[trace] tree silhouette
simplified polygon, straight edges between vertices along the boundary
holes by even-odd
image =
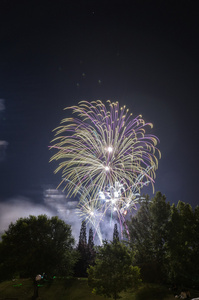
[[[79,239],[78,248],[79,250],[82,246],[83,248],[86,247],[87,243],[86,227],[86,225],[85,220],[84,222],[83,220],[81,225]]]
[[[117,224],[114,225],[113,238],[113,242],[118,242],[119,240],[119,230],[118,232]]]
[[[94,247],[94,243],[93,230],[91,227],[89,230],[88,246],[88,248],[93,249]]]
[[[77,250],[79,253],[79,259],[75,266],[75,276],[82,277],[86,277],[88,276],[87,271],[87,267],[88,269],[89,265],[93,265],[95,260],[94,240],[93,234],[93,230],[91,227],[89,230],[88,244],[87,242],[86,225],[85,221],[83,221],[81,225],[79,239]]]
[[[103,241],[103,246],[98,249],[96,261],[94,266],[90,266],[88,270],[88,285],[92,288],[94,293],[107,297],[117,299],[121,298],[120,293],[127,290],[129,288],[136,288],[140,283],[140,269],[132,264],[133,255],[125,245],[117,241],[108,243],[107,241]]]
[[[75,276],[81,277],[85,277],[87,276],[87,272],[86,272],[88,265],[88,261],[87,263],[88,257],[88,249],[87,240],[86,229],[86,225],[85,221],[82,221],[80,231],[78,246],[77,247],[77,251],[78,251],[80,256],[78,261],[75,266]]]
[[[49,278],[53,275],[69,275],[72,273],[76,255],[75,251],[73,250],[74,240],[71,231],[71,227],[57,217],[48,218],[46,215],[39,215],[38,217],[32,216],[18,219],[15,223],[11,223],[8,228],[2,236],[2,240],[0,243],[0,274],[2,274],[4,280],[12,277],[18,275],[25,278],[30,277],[34,280],[34,293],[33,300],[37,297],[38,293],[37,284],[35,278],[37,274],[41,274],[45,272]]]
[[[88,266],[91,265],[93,265],[95,260],[95,255],[96,255],[94,247],[94,241],[93,230],[91,227],[89,230],[88,246]]]

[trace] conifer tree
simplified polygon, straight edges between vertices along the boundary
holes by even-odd
[[[85,277],[87,276],[87,272],[86,272],[88,265],[88,248],[87,241],[86,226],[86,222],[84,221],[83,220],[81,226],[80,231],[79,240],[77,248],[78,251],[80,256],[78,262],[76,263],[75,270],[75,275],[81,277]]]
[[[94,248],[94,243],[93,230],[91,227],[89,230],[88,246],[91,250],[92,249]]]
[[[80,232],[79,238],[78,249],[79,251],[82,247],[83,249],[86,248],[87,244],[87,240],[86,229],[86,225],[85,221],[82,221]]]
[[[88,266],[90,265],[94,265],[95,258],[96,252],[95,254],[94,243],[93,229],[91,227],[89,230],[88,246]]]
[[[117,226],[117,224],[114,225],[113,238],[113,242],[118,242],[119,240],[119,234]]]

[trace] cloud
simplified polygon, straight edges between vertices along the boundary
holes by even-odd
[[[50,217],[57,216],[68,224],[71,225],[72,233],[77,243],[79,236],[80,229],[81,221],[78,217],[75,212],[75,208],[77,203],[74,203],[74,201],[66,201],[65,195],[61,194],[56,194],[50,199],[44,198],[44,203],[42,204],[32,202],[30,198],[19,196],[9,199],[5,202],[0,203],[0,236],[8,227],[11,222],[16,222],[16,220],[22,217],[27,217],[30,215],[38,216],[39,215],[44,214]]]
[[[51,217],[53,215],[52,211],[43,205],[39,204],[33,204],[29,198],[19,196],[19,197],[9,199],[9,200],[6,201],[8,202],[0,203],[0,231],[1,233],[5,231],[8,227],[11,222],[15,222],[18,219],[22,217],[28,217],[29,215],[33,215],[37,216],[41,214],[45,214]]]
[[[77,244],[79,240],[80,229],[82,221],[77,213],[77,207],[78,201],[76,200],[67,199],[65,194],[55,189],[45,189],[43,203],[34,203],[30,198],[19,196],[13,198],[7,199],[7,201],[0,203],[0,236],[8,227],[11,222],[15,223],[17,219],[30,216],[31,215],[37,216],[43,214],[44,214],[50,217],[57,216],[71,226],[73,236]],[[111,217],[107,214],[100,223],[100,228],[102,235],[102,239],[112,240],[114,224],[117,223],[119,228],[119,224],[114,216]],[[96,232],[95,240],[95,244],[99,244],[99,240]],[[88,232],[91,225],[87,224],[87,239],[88,237]],[[93,228],[93,229],[95,233],[95,228]]]
[[[72,229],[73,236],[75,237],[76,242],[78,242],[79,238],[81,224],[82,220],[80,218],[79,214],[77,214],[77,208],[78,200],[67,199],[64,193],[56,189],[49,188],[44,191],[44,202],[47,207],[52,209],[52,210],[56,211],[57,215],[67,223],[71,225]],[[117,214],[108,213],[103,216],[103,221],[101,214],[99,216],[96,210],[96,224],[99,224],[101,235],[102,240],[112,240],[113,236],[114,225],[117,223],[119,232],[120,225],[117,218]],[[87,224],[87,239],[88,237],[89,228],[92,227],[94,231],[95,239],[95,244],[99,244],[100,240],[97,234],[96,228],[94,228],[91,224]]]
[[[73,235],[76,241],[78,241],[81,224],[81,220],[80,219],[76,213],[77,202],[76,200],[66,199],[66,195],[58,190],[49,188],[45,190],[44,197],[44,204],[55,213],[68,224],[71,225]]]

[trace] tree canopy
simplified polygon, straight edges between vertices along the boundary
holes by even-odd
[[[3,236],[0,245],[0,264],[1,274],[3,274],[4,278],[18,274],[24,277],[35,277],[36,274],[41,274],[44,272],[49,275],[64,274],[70,274],[72,270],[75,259],[75,254],[73,250],[74,240],[72,236],[71,227],[57,217],[48,218],[46,215],[41,215],[37,217],[33,216],[18,219],[15,223],[11,223]]]
[[[109,243],[105,241],[102,247],[94,247],[94,243],[93,239],[94,235],[92,227],[89,231],[88,242],[86,234],[86,223],[83,221],[80,231],[79,242],[75,250],[74,247],[74,239],[72,236],[70,226],[56,217],[49,218],[43,214],[37,217],[31,215],[27,218],[21,218],[14,223],[11,223],[2,238],[0,245],[0,280],[4,279],[17,275],[25,277],[35,277],[36,274],[45,272],[49,275],[69,275],[74,270],[75,276],[87,277],[87,268],[92,265],[89,269],[89,280],[90,284],[95,291],[104,295],[111,295],[117,298],[120,292],[120,288],[125,289],[125,284],[116,284],[117,280],[121,280],[120,276],[127,260],[128,265],[132,267],[132,260],[129,258],[130,252],[123,244],[119,242],[119,235],[116,223],[113,232],[113,241]],[[177,205],[166,202],[166,197],[158,191],[155,196],[151,199],[147,196],[140,202],[140,206],[136,214],[132,216],[127,223],[128,227],[128,235],[129,247],[134,256],[134,265],[140,267],[141,271],[141,276],[144,281],[183,284],[187,286],[199,286],[199,207],[192,209],[191,205],[179,201]],[[127,269],[126,274],[131,278],[131,268]],[[110,289],[105,285],[109,282]],[[98,252],[96,261],[96,251]]]
[[[92,288],[94,293],[108,297],[113,297],[115,300],[120,298],[119,294],[129,288],[134,288],[138,286],[140,282],[140,271],[138,267],[132,265],[132,261],[133,259],[131,251],[123,244],[116,240],[109,243],[106,241],[103,242],[103,246],[98,248],[97,257],[96,261],[94,266],[90,266],[88,270],[88,285]]]
[[[177,205],[166,202],[166,197],[159,192],[157,192],[154,198],[150,199],[148,197],[140,203],[140,207],[136,215],[132,217],[128,223],[128,227],[130,239],[130,246],[135,252],[135,261],[137,265],[141,267],[141,272],[143,279],[151,281],[165,281],[173,283],[189,285],[194,285],[199,283],[199,279],[198,275],[199,269],[199,209],[197,206],[194,211],[191,206],[181,201],[179,201]]]

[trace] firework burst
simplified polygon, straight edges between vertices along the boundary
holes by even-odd
[[[123,220],[125,213],[134,207],[141,189],[145,185],[151,184],[154,190],[154,181],[160,155],[160,151],[156,148],[158,140],[156,136],[146,133],[147,128],[152,127],[152,123],[145,123],[141,115],[132,119],[132,113],[124,106],[120,108],[118,102],[107,101],[106,105],[99,100],[91,102],[81,101],[78,106],[72,106],[65,109],[71,109],[74,115],[72,118],[66,118],[61,121],[60,126],[55,129],[55,137],[52,142],[54,146],[50,146],[57,152],[52,156],[51,160],[59,161],[59,164],[54,173],[62,172],[62,180],[60,184],[67,192],[67,196],[72,196],[81,195],[79,203],[80,214],[86,219],[97,226],[108,211],[116,212],[120,220]]]

